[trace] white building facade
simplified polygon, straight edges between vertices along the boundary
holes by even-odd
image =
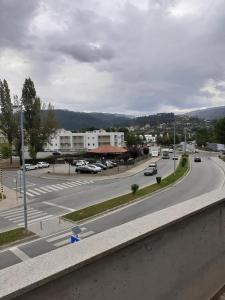
[[[59,129],[55,134],[50,137],[48,142],[45,146],[44,150],[47,151],[73,152],[83,151],[93,149],[105,145],[110,145],[120,147],[124,146],[124,132],[107,132],[103,130],[88,131],[83,133],[74,133],[70,131],[63,129]]]

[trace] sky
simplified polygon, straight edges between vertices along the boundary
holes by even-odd
[[[171,112],[180,113],[201,108],[225,105],[225,0],[81,0],[77,1],[65,0],[0,0],[0,79],[7,79],[12,95],[17,94],[20,98],[24,79],[30,77],[34,82],[38,96],[45,102],[51,102],[55,108],[77,111],[118,113],[134,115],[143,115],[161,112]]]

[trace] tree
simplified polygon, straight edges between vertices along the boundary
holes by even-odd
[[[53,107],[49,103],[47,112],[42,113],[45,107],[42,103],[39,97],[36,96],[36,92],[34,84],[32,80],[29,78],[25,80],[22,91],[22,101],[24,109],[24,114],[25,128],[27,136],[29,153],[32,159],[35,160],[38,151],[42,150],[44,144],[48,139],[51,134],[55,132],[57,126],[55,120]]]
[[[3,159],[7,159],[12,157],[12,149],[10,145],[6,143],[7,144],[1,144],[0,147],[0,152]]]
[[[225,144],[225,117],[221,119],[220,119],[216,122],[215,129],[215,135],[218,142],[222,144]]]
[[[13,112],[13,105],[11,101],[10,92],[7,81],[4,78],[3,83],[0,79],[0,103],[1,107],[0,124],[0,129],[3,135],[7,138],[9,145],[9,149],[12,149],[12,146],[13,140],[15,136],[16,125],[16,121]],[[10,160],[10,164],[12,164],[12,151],[10,151]]]

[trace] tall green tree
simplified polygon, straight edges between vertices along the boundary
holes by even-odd
[[[8,142],[8,146],[10,150],[11,148],[10,155],[10,164],[12,164],[12,148],[13,140],[15,136],[16,125],[16,121],[13,112],[13,105],[11,100],[10,91],[7,81],[4,78],[3,83],[0,79],[0,103],[1,107],[0,124],[0,129],[3,135],[7,138]]]
[[[215,125],[215,133],[216,139],[219,143],[224,144],[225,144],[225,117],[223,118],[218,120]]]
[[[37,97],[35,87],[33,81],[29,78],[25,80],[22,91],[22,101],[24,109],[24,121],[28,144],[29,153],[32,159],[35,160],[38,151],[42,150],[44,144],[48,139],[51,134],[54,133],[57,127],[55,119],[53,107],[49,104],[45,114],[43,111],[45,107],[42,103],[39,97]]]

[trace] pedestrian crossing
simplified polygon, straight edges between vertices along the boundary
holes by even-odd
[[[24,208],[22,207],[23,208],[18,208],[12,209],[2,212],[0,212],[0,217],[7,219],[7,220],[12,222],[19,226],[24,226]],[[30,225],[34,223],[54,217],[54,216],[45,212],[32,208],[27,208],[27,217],[28,225]]]
[[[29,197],[35,197],[40,196],[43,194],[45,194],[63,190],[66,189],[77,187],[83,185],[93,184],[95,182],[91,180],[84,180],[82,181],[74,181],[62,183],[57,184],[47,185],[36,188],[32,188],[27,189],[26,194]],[[23,194],[23,191],[22,192]]]
[[[50,237],[45,240],[50,243],[51,243],[56,247],[61,247],[70,244],[70,238],[72,233],[71,229],[67,231]],[[89,231],[87,231],[87,228],[83,227],[81,227],[81,233],[78,235],[80,239],[83,239],[88,237],[94,234],[95,234],[95,232],[91,230]]]

